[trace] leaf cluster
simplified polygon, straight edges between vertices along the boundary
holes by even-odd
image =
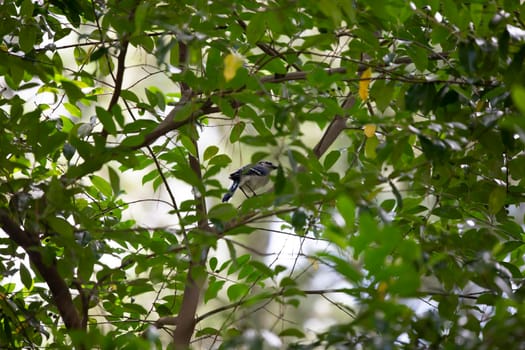
[[[515,1],[465,2],[453,1],[233,1],[49,1],[41,5],[29,0],[13,0],[0,3],[0,74],[4,85],[0,107],[0,347],[163,348],[168,342],[177,348],[217,346],[221,348],[280,346],[296,349],[329,348],[460,348],[464,349],[524,347],[523,239],[525,72],[524,5]],[[218,203],[225,191],[227,175],[237,161],[236,148],[253,163],[266,158],[279,164],[270,190],[239,202]],[[130,207],[153,201],[160,212],[171,215],[172,225],[159,228],[153,218],[145,225],[129,219]],[[311,305],[321,297],[334,307],[334,325],[307,336],[307,317],[319,317]],[[129,177],[167,198],[127,200]],[[290,265],[279,260],[289,247],[264,246],[262,235],[268,234],[297,243]],[[332,274],[341,288],[314,285],[317,276]],[[212,134],[221,134],[222,142],[208,142]]]

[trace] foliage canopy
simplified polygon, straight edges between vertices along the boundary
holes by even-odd
[[[262,348],[276,343],[296,350],[319,347],[496,349],[525,347],[522,204],[525,192],[525,12],[520,1],[303,1],[138,1],[54,1],[10,0],[0,3],[0,73],[3,85],[0,113],[0,257],[0,347],[161,348],[167,344],[159,335],[167,335],[174,347]],[[272,190],[242,201],[220,204],[234,152],[254,162],[265,158],[280,163]],[[158,199],[158,210],[172,215],[170,228],[134,222],[126,212],[138,203],[126,201],[124,180],[131,178],[164,194],[168,200]],[[292,235],[299,244],[290,266],[275,263],[259,255],[278,255],[280,251],[264,251],[251,236],[265,231],[277,236]],[[316,295],[331,301],[342,315],[328,328],[308,330],[302,317]],[[331,284],[312,289],[307,278],[327,272],[335,273],[340,289]],[[273,325],[265,326],[249,318],[254,314],[273,315]],[[209,144],[210,135],[223,132],[226,136],[220,144]],[[316,249],[302,249],[304,242],[313,242]]]

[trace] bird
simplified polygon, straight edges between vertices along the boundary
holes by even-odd
[[[237,188],[240,188],[247,198],[246,190],[251,191],[253,195],[256,195],[255,190],[267,184],[269,181],[271,171],[279,168],[271,162],[267,161],[260,161],[255,164],[250,164],[242,167],[230,174],[229,178],[233,181],[232,185],[222,199],[222,202],[227,202],[233,195]]]

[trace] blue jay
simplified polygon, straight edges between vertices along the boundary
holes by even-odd
[[[268,161],[260,161],[254,165],[247,165],[230,174],[229,178],[233,181],[231,186],[227,193],[223,196],[222,202],[228,201],[233,195],[237,188],[240,188],[247,198],[248,196],[245,191],[247,189],[251,191],[253,195],[257,195],[254,190],[267,184],[269,180],[271,171],[278,168],[274,164]]]

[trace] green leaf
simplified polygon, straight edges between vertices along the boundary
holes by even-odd
[[[495,294],[489,293],[482,293],[476,300],[476,304],[481,305],[495,305],[499,299]]]
[[[208,146],[204,152],[203,156],[203,160],[206,161],[210,159],[210,158],[214,156],[218,153],[219,149],[217,146],[211,145],[213,146]]]
[[[342,195],[337,198],[336,205],[339,212],[343,217],[345,221],[347,228],[353,228],[355,223],[355,205],[349,197],[345,195]]]
[[[143,33],[144,34],[133,36],[130,39],[130,43],[135,46],[139,47],[149,53],[153,53],[153,52],[155,48],[155,43],[152,37],[148,35]]]
[[[37,34],[37,29],[31,25],[23,25],[20,31],[19,38],[19,43],[21,50],[25,52],[26,53],[28,53],[32,51],[36,42]]]
[[[302,289],[296,288],[288,288],[283,291],[282,295],[286,297],[297,296],[304,296],[306,295],[304,291]]]
[[[105,58],[108,53],[108,49],[105,47],[100,47],[91,53],[88,57],[85,51],[83,50],[79,52],[78,57],[79,58],[76,57],[78,65],[79,64],[84,64],[87,58],[88,59],[89,59],[89,62],[95,62],[101,58]]]
[[[21,5],[20,7],[20,11],[19,13],[21,17],[30,18],[34,17],[33,16],[34,5],[32,0],[24,0]]]
[[[148,17],[148,13],[150,9],[150,4],[146,2],[147,3],[140,3],[136,8],[134,16],[135,26],[135,31],[133,31],[137,34],[142,33],[145,26],[146,21]]]
[[[112,107],[111,112],[115,120],[118,124],[119,126],[124,127],[125,123],[125,119],[122,113],[122,109],[121,109],[120,105],[116,104]]]
[[[417,135],[424,153],[427,159],[434,161],[441,161],[446,157],[447,153],[446,147],[444,143],[440,140],[432,140],[422,135]]]
[[[15,64],[13,64],[9,66],[10,75],[6,75],[6,78],[11,78],[11,83],[9,84],[12,88],[17,89],[19,89],[19,86],[21,82],[24,77],[24,68],[19,65]]]
[[[228,297],[231,302],[237,301],[245,296],[246,296],[249,291],[250,287],[248,286],[249,285],[237,283],[239,284],[234,284],[227,288],[227,295]]]
[[[389,181],[389,184],[395,197],[397,205],[398,210],[401,210],[403,207],[403,199],[401,194],[394,183],[391,181]]]
[[[456,207],[447,205],[444,205],[434,209],[431,214],[444,218],[451,219],[460,219],[463,217],[461,213]]]
[[[179,108],[175,114],[174,118],[174,122],[183,121],[190,117],[194,111],[195,107],[192,103],[188,103],[183,106],[184,107]]]
[[[151,88],[153,92],[155,92],[157,98],[159,110],[164,111],[166,107],[166,100],[165,96],[163,92],[157,88]]]
[[[215,271],[217,267],[218,261],[219,260],[215,257],[211,257],[209,261],[209,267],[211,271]]]
[[[428,50],[415,45],[409,45],[407,49],[408,54],[412,59],[417,69],[421,71],[421,72],[425,71],[428,65],[428,56],[429,52]]]
[[[137,120],[130,123],[127,123],[124,127],[123,132],[126,133],[139,133],[147,130],[151,130],[155,128],[158,124],[153,121],[149,120]]]
[[[135,103],[139,103],[140,100],[139,99],[135,93],[130,90],[122,90],[121,92],[121,96],[122,98]]]
[[[362,277],[359,271],[352,265],[350,261],[347,261],[339,257],[326,253],[318,253],[319,258],[323,261],[325,261],[325,259],[334,263],[333,268],[338,272],[351,283],[358,283]]]
[[[210,159],[209,164],[211,165],[215,165],[223,167],[231,163],[232,161],[230,157],[224,154],[219,154]]]
[[[120,178],[118,174],[112,167],[108,166],[108,170],[110,181],[111,186],[114,196],[118,196],[120,193]]]
[[[180,135],[179,138],[180,141],[185,148],[187,152],[188,152],[195,157],[198,157],[197,152],[196,146],[191,138],[185,135]]]
[[[181,169],[177,169],[173,171],[172,172],[173,175],[180,180],[184,181],[189,184],[198,188],[198,189],[202,189],[203,185],[202,182],[197,176],[194,171],[193,172],[190,168],[184,167],[179,168]]]
[[[93,273],[94,263],[93,255],[90,251],[85,253],[81,259],[79,259],[77,272],[79,277],[84,281],[89,281]]]
[[[375,159],[377,156],[377,148],[379,144],[379,140],[376,135],[375,135],[371,137],[367,137],[365,143],[365,154],[366,158],[371,159]]]
[[[515,265],[504,261],[499,261],[498,263],[500,264],[509,271],[512,277],[513,278],[518,279],[523,278],[523,274],[519,268]]]
[[[270,268],[264,263],[254,260],[252,260],[248,263],[257,270],[262,273],[262,276],[259,278],[268,278],[274,276],[274,271]]]
[[[21,263],[20,266],[20,277],[23,284],[27,290],[31,290],[33,286],[33,280],[30,272],[25,265],[26,264]]]
[[[89,177],[92,183],[103,195],[107,197],[111,197],[112,195],[112,188],[110,184],[103,178],[97,175],[93,175]]]
[[[81,112],[79,108],[76,105],[66,102],[64,103],[63,104],[64,108],[73,116],[79,118],[81,117]]]
[[[266,30],[266,16],[264,12],[260,12],[255,14],[250,20],[247,26],[246,30],[246,34],[248,42],[253,45],[257,43],[261,39],[264,34]]]
[[[158,102],[158,98],[157,94],[153,91],[151,91],[151,88],[146,88],[145,90],[146,96],[151,107],[153,107],[157,106]]]
[[[282,193],[284,191],[286,184],[287,180],[282,166],[278,166],[277,173],[275,177],[274,186],[275,193],[278,195]]]
[[[230,269],[229,270],[229,274],[230,274],[235,271],[240,267],[242,267],[242,266],[250,261],[252,257],[248,254],[244,254],[234,259],[234,263]]]
[[[237,211],[231,204],[227,203],[220,203],[211,208],[208,214],[209,218],[211,219],[215,219],[226,222],[236,217],[237,217],[238,213]]]
[[[335,1],[325,0],[320,0],[318,4],[319,10],[321,10],[326,16],[331,18],[335,26],[339,25],[342,19],[342,13],[340,8],[339,7],[339,2]]]
[[[296,328],[288,328],[283,330],[279,333],[279,337],[286,337],[286,336],[290,337],[294,337],[302,339],[305,338],[305,334],[300,330]]]
[[[409,111],[413,111],[415,112],[420,111],[424,114],[426,114],[434,108],[434,104],[436,93],[436,89],[434,84],[429,83],[425,84],[415,84],[411,85],[406,93],[405,97],[405,101],[406,107]]]
[[[142,177],[142,183],[143,185],[155,179],[160,176],[158,170],[156,169],[154,169]]]
[[[121,142],[121,146],[123,147],[127,147],[131,148],[139,146],[144,142],[144,136],[142,135],[134,135],[128,137]]]
[[[418,273],[410,264],[405,264],[391,268],[397,277],[389,287],[389,293],[396,294],[402,297],[408,297],[417,295],[417,292],[420,287],[420,277]]]
[[[279,284],[279,286],[284,288],[291,287],[296,287],[297,285],[297,281],[289,277],[286,277],[282,278]]]
[[[164,281],[165,281],[164,271],[164,267],[162,265],[156,264],[158,265],[154,265],[151,269],[149,275],[150,280],[154,283],[160,283]]]
[[[204,299],[205,303],[216,298],[218,294],[218,293],[223,287],[225,283],[225,281],[221,280],[217,281],[210,281],[206,290],[204,294]]]
[[[238,141],[245,127],[245,123],[241,121],[237,123],[236,123],[232,129],[230,133],[230,143],[234,143]]]
[[[514,103],[520,112],[525,115],[525,88],[519,85],[514,85],[512,88],[511,93],[512,99]]]
[[[497,253],[497,256],[504,258],[506,256],[510,253],[516,250],[525,244],[523,241],[507,241],[502,244],[497,246],[495,253]]]
[[[207,89],[212,89],[218,86],[220,81],[222,81],[223,77],[222,71],[224,66],[222,58],[222,53],[218,49],[214,48],[210,48],[207,53],[206,70],[206,76],[207,80],[206,85]]]
[[[304,211],[300,209],[296,209],[293,213],[291,223],[295,230],[300,232],[304,232],[304,228],[307,222],[308,217]]]
[[[101,75],[105,77],[109,75],[113,70],[114,72],[115,66],[114,61],[107,56],[109,55],[102,55],[100,59],[98,60],[97,61],[98,70],[99,70]]]
[[[50,217],[47,219],[50,226],[53,230],[56,233],[63,236],[68,237],[73,237],[73,233],[74,229],[69,222],[62,218],[58,217]]]
[[[117,132],[115,123],[114,122],[112,114],[100,107],[98,105],[96,108],[96,113],[98,118],[104,126],[104,130],[106,131],[111,135],[113,135]]]
[[[280,11],[270,12],[265,12],[266,16],[267,16],[266,21],[266,25],[268,29],[272,31],[274,36],[279,36],[284,33],[284,28],[285,30],[284,24],[286,21],[286,14]]]
[[[503,220],[498,226],[498,229],[502,231],[503,233],[509,237],[516,239],[521,239],[524,232],[522,226],[511,219],[507,220]]]
[[[354,249],[354,258],[358,256],[375,240],[379,233],[379,229],[376,222],[366,213],[359,215],[359,227],[358,234],[350,237],[350,244]]]
[[[497,213],[502,209],[506,202],[507,194],[506,188],[501,186],[499,186],[494,188],[491,192],[489,196],[488,203],[489,212],[492,214],[496,214]]]
[[[125,310],[133,315],[134,314],[138,315],[142,315],[147,313],[147,311],[142,305],[135,303],[124,303],[123,306],[124,310]]]
[[[325,170],[329,170],[337,161],[340,158],[341,152],[337,150],[332,150],[334,151],[329,152],[325,158],[323,164]]]
[[[377,108],[381,111],[385,111],[387,107],[391,104],[393,100],[394,88],[394,84],[390,83],[385,80],[376,80],[373,84],[370,90],[370,95],[376,104]]]
[[[81,90],[75,83],[68,81],[61,81],[62,87],[65,91],[70,103],[74,103],[78,100],[84,98],[84,94]]]
[[[196,331],[196,336],[198,337],[202,337],[217,336],[221,334],[219,330],[215,328],[211,327],[205,327]]]

